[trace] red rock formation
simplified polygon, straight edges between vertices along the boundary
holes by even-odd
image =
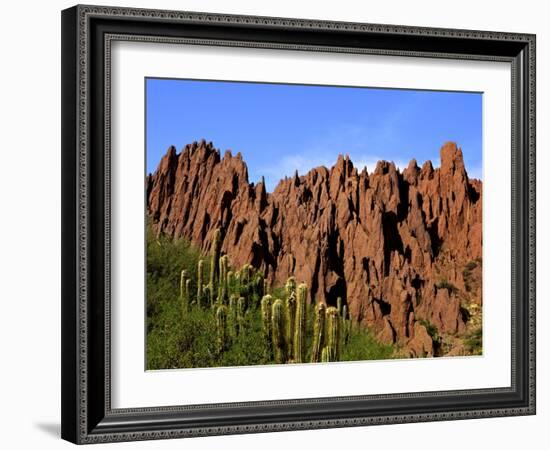
[[[348,157],[339,156],[333,168],[316,167],[303,176],[295,175],[280,181],[272,193],[267,193],[264,183],[249,184],[246,165],[239,154],[233,157],[228,150],[222,159],[212,144],[203,141],[186,146],[180,154],[172,147],[162,159],[156,172],[147,178],[148,215],[155,230],[175,237],[185,236],[206,252],[209,248],[214,230],[221,227],[223,239],[222,251],[229,255],[233,267],[248,263],[264,271],[271,284],[282,285],[291,274],[310,286],[310,299],[335,304],[338,295],[347,303],[353,318],[374,328],[384,341],[414,342],[414,352],[428,352],[425,327],[418,327],[418,318],[430,322],[442,333],[459,333],[464,331],[466,318],[461,307],[461,298],[481,304],[481,286],[474,292],[467,292],[463,271],[466,264],[482,256],[482,214],[481,181],[467,179],[461,150],[453,143],[446,143],[441,149],[441,167],[434,169],[429,161],[419,168],[413,159],[401,174],[392,162],[380,161],[371,175],[364,169],[359,173]]]

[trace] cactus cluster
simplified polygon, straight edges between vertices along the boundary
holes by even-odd
[[[264,337],[267,344],[267,350],[273,357],[274,363],[304,363],[309,354],[309,361],[314,362],[331,362],[341,360],[341,349],[348,341],[351,330],[351,322],[347,317],[347,306],[342,304],[342,300],[337,301],[337,307],[328,307],[323,303],[317,303],[313,309],[312,334],[312,343],[309,353],[306,348],[308,299],[308,287],[303,283],[297,286],[294,278],[290,278],[285,286],[286,300],[277,299],[268,294],[263,297],[261,303],[261,309]]]
[[[270,292],[269,284],[263,275],[247,263],[238,270],[231,269],[228,255],[221,255],[222,235],[219,229],[214,232],[210,251],[211,255],[209,278],[205,284],[205,264],[203,259],[198,259],[195,290],[192,280],[187,271],[183,269],[180,274],[180,296],[183,313],[188,312],[191,305],[201,308],[210,308],[214,314],[217,333],[215,344],[219,355],[229,349],[234,339],[239,339],[246,333],[247,325],[250,321],[248,312],[259,310],[262,325],[265,353],[266,358],[278,364],[313,362],[329,362],[341,360],[341,347],[346,345],[351,335],[351,321],[348,317],[348,309],[339,296],[335,307],[328,307],[323,303],[310,305],[307,285],[303,283],[298,285],[294,277],[289,277],[284,287],[282,298]],[[310,322],[312,329],[308,331],[308,314],[312,314],[314,318]],[[311,336],[311,349],[307,349],[308,336]]]
[[[188,313],[190,304],[200,307],[210,307],[213,311],[215,317],[217,330],[218,351],[222,352],[228,349],[232,340],[245,332],[247,312],[249,308],[257,305],[268,288],[267,280],[249,264],[245,264],[240,270],[233,271],[230,266],[229,256],[221,254],[222,240],[221,230],[217,229],[213,235],[210,251],[211,256],[208,283],[205,283],[205,264],[203,259],[199,259],[197,264],[196,289],[194,296],[191,286],[191,280],[186,270],[182,270],[180,276],[180,295],[183,311]],[[271,331],[269,331],[269,341],[271,344]],[[271,330],[271,323],[266,329]],[[268,308],[271,312],[271,302]],[[271,315],[268,320],[271,322]]]

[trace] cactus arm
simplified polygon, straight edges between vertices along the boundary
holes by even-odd
[[[323,347],[321,357],[321,362],[330,362],[329,355],[329,350],[327,346]]]
[[[312,349],[311,362],[319,362],[321,358],[321,353],[323,348],[324,342],[325,317],[326,309],[326,305],[323,303],[319,303],[315,309],[315,316],[313,334],[313,345]]]
[[[272,299],[271,295],[265,295],[261,301],[261,311],[263,327],[264,338],[267,348],[269,349],[271,348],[272,332],[272,322],[271,318],[272,306]],[[268,350],[268,357],[270,352]]]
[[[289,277],[285,285],[285,289],[287,294],[287,296],[289,296],[293,293],[296,293],[296,281],[294,277]]]
[[[228,348],[227,318],[227,307],[224,305],[222,305],[217,307],[216,314],[217,337],[218,351],[220,354]]]
[[[181,269],[180,280],[180,298],[182,299],[184,298],[185,290],[185,284],[187,277],[187,272],[184,268],[182,271]]]
[[[297,298],[294,340],[294,360],[296,363],[300,363],[304,362],[305,354],[306,321],[306,309],[307,285],[303,284],[298,285],[297,294]]]
[[[284,306],[282,300],[278,299],[274,301],[272,308],[272,335],[273,351],[275,358],[275,362],[278,364],[282,364],[286,362],[287,355],[286,354],[285,329],[285,323]]]
[[[342,316],[342,326],[343,344],[346,345],[349,341],[351,330],[351,319],[348,318],[348,310],[347,305],[343,305]]]
[[[288,352],[289,358],[293,357],[294,351],[294,334],[295,330],[296,308],[296,301],[295,294],[293,293],[287,297],[286,303],[287,321],[286,319],[287,332]]]
[[[330,361],[339,361],[340,357],[340,319],[337,308],[333,307],[329,307],[326,312],[327,328],[327,340],[328,356]]]
[[[244,297],[239,297],[238,301],[237,302],[237,316],[238,334],[241,335],[245,332],[245,323],[246,305],[246,301]]]
[[[184,305],[184,309],[186,312],[188,311],[191,297],[191,279],[188,278],[185,283],[185,287],[184,302],[183,307]]]
[[[203,294],[203,267],[204,261],[200,258],[197,264],[197,289],[196,302],[198,306],[202,306]]]

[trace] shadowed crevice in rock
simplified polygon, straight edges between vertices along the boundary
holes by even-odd
[[[390,211],[382,214],[384,242],[384,274],[385,276],[389,275],[392,252],[397,252],[400,254],[404,254],[403,242],[398,231],[398,221],[397,216],[394,212]]]

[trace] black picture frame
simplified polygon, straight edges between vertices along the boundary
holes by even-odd
[[[62,438],[78,444],[90,443],[353,426],[535,414],[535,35],[524,34],[263,17],[242,16],[79,5],[62,11]],[[512,214],[512,360],[511,387],[501,388],[324,398],[173,407],[158,407],[118,410],[110,408],[110,361],[109,182],[109,80],[110,42],[117,39],[175,42],[181,39],[191,39],[198,43],[272,48],[445,58],[508,61],[512,67]]]

